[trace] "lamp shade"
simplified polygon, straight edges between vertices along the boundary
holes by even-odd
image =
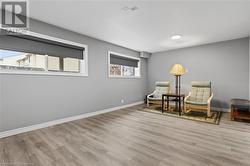
[[[171,68],[170,74],[177,75],[175,76],[180,76],[184,74],[186,71],[186,69],[180,64],[176,64],[172,66],[174,67]]]

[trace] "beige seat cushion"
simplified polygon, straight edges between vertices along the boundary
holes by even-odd
[[[148,97],[149,100],[154,101],[161,101],[163,99],[161,98]]]
[[[209,98],[211,94],[211,83],[206,81],[202,81],[198,82],[199,81],[194,81],[192,82],[191,83],[192,87],[191,90],[191,94],[189,98],[187,99],[186,103],[201,105],[206,105]]]
[[[189,104],[198,105],[207,105],[207,102],[203,102],[191,101],[187,100],[185,103]]]
[[[166,81],[168,82],[156,82],[155,85],[155,89],[153,95],[148,98],[150,100],[161,100],[162,98],[162,94],[170,93],[170,82]]]
[[[207,102],[208,98],[209,100],[210,94],[210,88],[196,87],[192,87],[191,91],[191,95],[189,100],[199,102]]]
[[[157,86],[155,89],[155,91],[153,95],[154,98],[162,98],[162,94],[166,94],[169,90],[169,87],[163,87]]]

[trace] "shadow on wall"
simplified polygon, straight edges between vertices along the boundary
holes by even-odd
[[[189,84],[184,84],[184,82],[181,86],[181,93],[183,93],[187,95],[188,95],[188,94],[191,90],[191,85]],[[174,86],[173,88],[175,88]],[[175,84],[174,85],[175,87]]]
[[[212,99],[211,105],[216,107],[219,108],[229,108],[230,107],[227,102],[221,101],[217,99],[213,98],[215,99]]]

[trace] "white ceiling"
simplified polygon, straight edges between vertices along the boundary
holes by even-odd
[[[30,0],[30,17],[64,28],[102,40],[139,51],[144,51],[155,52],[191,46],[220,41],[227,40],[249,36],[250,26],[250,1],[247,0],[243,1],[239,0],[229,1],[221,0],[217,1],[213,0],[208,1],[204,0],[168,1],[120,1],[96,0],[92,1],[68,0]],[[121,10],[124,6],[132,7],[137,6],[139,9],[133,12],[128,12]],[[182,34],[183,38],[175,42],[169,38],[174,34]]]

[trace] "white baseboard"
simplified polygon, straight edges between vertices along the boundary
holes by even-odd
[[[60,124],[68,122],[85,118],[101,114],[118,110],[129,107],[141,104],[144,102],[142,101],[138,102],[137,102],[129,104],[123,105],[116,107],[106,109],[93,112],[83,114],[70,117],[56,120],[43,123],[39,124],[37,124],[25,127],[15,129],[2,132],[0,132],[0,138],[3,138],[19,134],[35,130],[45,128],[51,126]]]
[[[211,107],[211,110],[225,112],[231,112],[230,108],[221,108],[215,107]]]

